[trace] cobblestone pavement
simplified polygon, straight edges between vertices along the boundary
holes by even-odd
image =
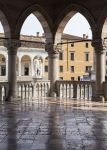
[[[10,102],[0,102],[0,150],[107,150],[107,103],[98,102],[94,102],[81,100],[74,100],[76,101],[64,99],[63,100],[52,98],[44,99],[38,98],[40,99],[28,100],[21,100],[23,101],[18,100]]]

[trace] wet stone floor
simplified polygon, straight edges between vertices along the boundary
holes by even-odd
[[[76,100],[48,98],[38,98],[40,99],[26,100],[15,100],[11,102],[5,102],[1,101],[0,104],[0,150],[107,150],[107,103],[101,102],[93,102],[86,100]]]

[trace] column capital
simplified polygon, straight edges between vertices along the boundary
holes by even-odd
[[[49,53],[50,54],[58,54],[59,52],[60,50],[61,52],[61,45],[56,44],[56,45],[52,43],[47,43],[45,46],[45,51]]]
[[[8,39],[4,41],[4,46],[7,47],[8,51],[8,54],[15,55],[17,52],[17,48],[21,46],[21,44],[20,40],[14,39]]]
[[[105,52],[106,48],[105,44],[103,40],[99,38],[99,39],[92,40],[92,46],[94,47],[95,51],[95,52],[100,54]]]
[[[17,48],[21,46],[21,41],[16,39],[6,39],[4,42],[4,46],[10,49],[13,48]]]

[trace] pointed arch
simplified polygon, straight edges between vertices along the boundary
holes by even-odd
[[[40,22],[42,26],[46,37],[46,41],[50,43],[53,41],[53,38],[51,30],[52,28],[52,21],[48,15],[45,10],[38,5],[33,5],[29,7],[25,10],[24,11],[20,16],[18,22],[16,26],[16,36],[17,34],[20,38],[20,32],[23,24],[26,19],[31,13],[35,15]]]
[[[0,20],[3,27],[4,32],[4,36],[7,38],[10,38],[11,34],[9,23],[7,18],[6,17],[5,13],[1,10],[1,7],[0,9]],[[1,4],[0,3],[0,5],[1,5]]]
[[[57,19],[56,23],[55,24],[55,28],[56,26],[55,31],[55,41],[60,41],[61,37],[61,36],[66,25],[71,18],[72,17],[78,12],[84,16],[88,22],[90,26],[92,31],[92,35],[93,35],[95,31],[94,31],[96,27],[96,24],[93,17],[89,12],[87,9],[82,6],[76,4],[72,4],[70,5],[62,11],[58,18]]]
[[[99,35],[102,37],[102,33],[104,28],[106,28],[105,24],[107,24],[107,5],[106,5],[103,10],[98,20],[97,27]]]

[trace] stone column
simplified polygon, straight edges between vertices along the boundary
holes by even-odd
[[[6,41],[4,42],[6,43],[4,43],[7,48],[8,52],[8,94],[6,100],[6,101],[10,101],[17,96],[17,91],[16,76],[16,62],[17,54],[17,50],[20,45],[20,41],[19,40],[9,39]]]
[[[1,75],[1,65],[0,67],[0,77]]]
[[[92,45],[93,45],[95,49],[96,61],[96,78],[95,93],[95,98],[93,98],[97,101],[100,100],[104,100],[104,95],[103,84],[105,80],[105,53],[104,55],[105,50],[104,45],[103,47],[102,40],[101,39],[93,41]]]
[[[7,58],[6,61],[6,79],[8,76],[8,57],[5,58]]]
[[[34,74],[34,67],[33,62],[33,58],[31,58],[31,75],[33,78]]]
[[[18,69],[18,75],[21,76],[21,58],[19,56],[19,60]]]
[[[55,86],[55,81],[58,80],[59,76],[58,77],[59,71],[59,53],[57,47],[57,46],[49,44],[48,44],[46,48],[46,50],[48,53],[48,79],[50,80],[51,86],[50,84],[50,89],[49,96],[53,96],[57,95],[57,92]]]

